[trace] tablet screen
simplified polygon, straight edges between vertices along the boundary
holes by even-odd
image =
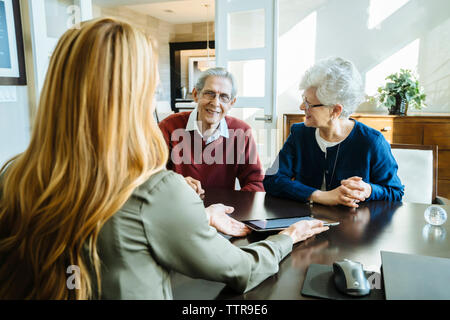
[[[298,217],[282,218],[272,219],[262,220],[258,220],[242,221],[245,223],[263,230],[276,229],[282,229],[286,228],[295,223],[302,220],[315,220],[311,217],[308,216],[304,217]]]

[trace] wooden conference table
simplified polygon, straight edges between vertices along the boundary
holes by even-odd
[[[387,251],[450,258],[450,221],[439,227],[433,227],[427,224],[424,218],[424,212],[428,205],[424,204],[377,201],[363,203],[357,210],[341,206],[329,207],[317,204],[311,205],[274,197],[262,192],[243,192],[219,189],[206,189],[205,206],[215,203],[221,203],[235,207],[235,212],[231,215],[238,220],[244,220],[311,215],[317,218],[326,218],[340,222],[339,226],[332,227],[327,231],[303,242],[294,245],[292,253],[281,262],[279,272],[267,279],[254,289],[242,295],[238,294],[227,288],[225,284],[198,279],[193,279],[177,273],[172,274],[172,283],[174,299],[192,300],[201,299],[287,299],[309,299],[300,294],[309,264],[332,265],[334,261],[348,259],[361,262],[366,270],[380,272],[381,262],[380,251]],[[233,244],[240,246],[266,238],[271,233],[262,233],[252,232],[247,238],[229,239]],[[450,215],[450,206],[443,206],[446,210]]]

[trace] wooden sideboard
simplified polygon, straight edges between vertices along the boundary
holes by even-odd
[[[435,115],[431,114],[427,115],[399,116],[372,114],[353,114],[352,118],[380,131],[389,143],[404,144],[438,145],[438,195],[446,198],[450,198],[450,115]],[[283,141],[285,141],[289,135],[291,126],[295,123],[304,122],[304,114],[283,114]]]

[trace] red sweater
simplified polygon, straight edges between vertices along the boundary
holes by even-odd
[[[264,175],[257,151],[255,142],[252,135],[250,126],[243,121],[233,117],[226,116],[225,119],[228,126],[229,138],[220,137],[207,145],[197,131],[185,131],[191,112],[182,112],[170,116],[163,120],[159,125],[169,148],[169,159],[167,168],[187,177],[189,176],[200,181],[203,187],[210,187],[225,188],[235,190],[235,178],[239,179],[241,190],[246,191],[264,191],[263,183]]]

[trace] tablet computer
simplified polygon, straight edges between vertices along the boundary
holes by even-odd
[[[252,220],[244,221],[241,222],[245,224],[250,228],[255,231],[272,231],[283,230],[287,228],[291,225],[299,221],[306,220],[315,220],[315,218],[308,216],[301,217],[277,218],[270,219]],[[334,221],[322,220],[325,226],[334,226],[339,224],[339,222]]]

